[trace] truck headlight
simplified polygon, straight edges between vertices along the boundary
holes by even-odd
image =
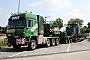
[[[40,30],[40,33],[41,35],[45,33],[44,32],[43,30]]]
[[[7,34],[7,36],[11,36],[11,34]]]

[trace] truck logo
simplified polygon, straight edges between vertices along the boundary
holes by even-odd
[[[21,16],[14,16],[16,17],[12,17],[12,20],[20,19],[18,18]]]
[[[37,29],[36,28],[39,26],[36,24],[31,28],[31,32],[35,32],[33,31]]]

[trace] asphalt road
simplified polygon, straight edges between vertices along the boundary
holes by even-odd
[[[22,47],[21,49],[17,50],[13,49],[12,47],[10,48],[7,47],[7,48],[0,49],[0,59],[8,59],[21,58],[31,57],[40,56],[52,55],[56,54],[60,54],[71,53],[75,52],[88,51],[90,50],[90,38],[88,38],[83,41],[75,43],[65,44],[60,44],[57,46],[52,46],[48,48],[44,46],[43,47],[39,46],[36,50],[30,51],[27,50],[27,47]]]
[[[41,56],[32,57],[24,58],[15,58],[10,60],[90,60],[90,51],[83,51],[81,52],[76,52],[72,53],[60,54],[49,55]],[[7,59],[5,60],[9,60],[11,59]]]

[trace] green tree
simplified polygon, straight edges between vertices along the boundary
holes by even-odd
[[[0,34],[1,32],[1,25],[0,27]]]
[[[82,34],[87,32],[87,28],[88,30],[87,26],[85,26],[81,28],[80,31]]]
[[[45,25],[46,24],[46,20],[44,20]]]
[[[83,20],[78,18],[73,19],[75,18],[71,18],[68,22],[68,24],[79,24],[79,25],[81,28],[83,24]]]
[[[1,25],[0,28],[1,30]]]
[[[0,25],[0,33],[6,33],[6,27],[1,27]]]
[[[60,29],[63,25],[63,20],[61,18],[57,18],[53,23],[53,24],[54,27],[58,27]]]
[[[88,27],[86,32],[89,33],[90,33],[90,22],[88,22],[87,26],[88,24]]]
[[[87,24],[89,29],[90,29],[90,22],[87,23],[89,24]]]

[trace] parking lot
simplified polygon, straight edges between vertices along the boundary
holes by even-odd
[[[27,47],[22,47],[21,49],[17,50],[13,49],[12,47],[8,47],[1,49],[0,50],[0,59],[5,59],[18,58],[22,58],[31,57],[35,56],[33,57],[38,56],[42,56],[51,55],[60,54],[71,53],[75,52],[88,51],[90,50],[90,39],[88,36],[87,39],[84,40],[80,42],[67,44],[59,44],[58,46],[54,46],[48,47],[48,48],[42,45],[38,45],[40,46],[35,50],[29,51],[28,52]]]

